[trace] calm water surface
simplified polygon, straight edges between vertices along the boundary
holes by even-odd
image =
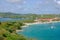
[[[56,23],[52,23],[46,24],[39,24],[33,25],[29,25],[29,27],[23,28],[23,31],[22,32],[18,32],[18,34],[22,34],[29,38],[36,38],[38,40],[60,40],[60,22]],[[51,28],[52,27],[54,28]]]
[[[1,22],[6,21],[12,21],[23,20],[23,18],[0,18],[0,21],[3,21]]]

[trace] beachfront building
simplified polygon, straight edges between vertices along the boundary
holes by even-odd
[[[54,17],[56,18],[39,18],[33,21],[40,22],[49,22],[56,21],[60,21],[60,18]]]
[[[40,22],[49,22],[53,20],[50,18],[38,18],[40,19],[36,19],[35,21]]]
[[[53,19],[48,18],[42,18],[38,20],[43,22],[47,21],[49,22]]]
[[[60,21],[60,18],[56,17],[55,18],[54,17],[52,21]]]

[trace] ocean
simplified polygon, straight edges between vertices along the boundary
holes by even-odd
[[[57,23],[51,23],[43,24],[39,24],[29,25],[29,26],[22,29],[23,31],[17,33],[20,34],[21,34],[27,37],[28,38],[35,38],[37,40],[60,40],[60,22],[55,22]]]

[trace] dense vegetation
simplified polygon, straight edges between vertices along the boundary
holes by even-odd
[[[29,39],[20,34],[19,36],[16,32],[16,30],[21,30],[22,29],[21,26],[24,25],[23,23],[19,22],[0,22],[0,40],[31,40],[33,39]]]

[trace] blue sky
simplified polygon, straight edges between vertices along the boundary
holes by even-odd
[[[0,0],[0,12],[7,12],[20,13],[25,13],[23,14],[28,13],[32,13],[43,14],[48,13],[46,14],[51,13],[51,14],[54,13],[60,13],[60,0]]]

